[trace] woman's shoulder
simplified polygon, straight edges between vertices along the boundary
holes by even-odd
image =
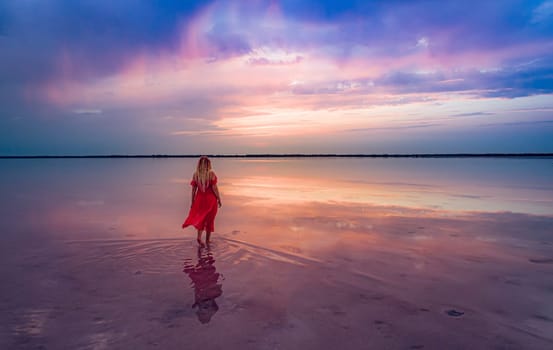
[[[210,181],[215,181],[216,184],[217,178],[217,177],[214,171],[212,170],[210,170],[209,173],[209,177]]]
[[[193,173],[192,178],[190,182],[190,185],[194,187],[198,186],[197,185],[197,174],[195,173]]]

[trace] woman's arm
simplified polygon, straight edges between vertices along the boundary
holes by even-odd
[[[217,184],[217,178],[214,172],[212,170],[210,173],[210,181],[212,184],[212,188],[217,200],[218,206],[219,208],[222,207],[222,204],[220,195]]]
[[[212,185],[213,191],[217,199],[218,207],[220,208],[222,205],[219,192],[218,190],[218,186],[215,184],[213,186]]]
[[[192,207],[197,191],[197,186],[193,186],[192,188],[191,197],[191,207]]]

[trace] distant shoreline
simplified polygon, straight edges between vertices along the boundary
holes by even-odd
[[[553,153],[448,153],[444,154],[207,154],[207,156],[214,158],[553,158]],[[200,154],[186,155],[167,155],[163,154],[141,155],[126,155],[114,154],[112,155],[31,155],[9,156],[0,156],[0,159],[41,159],[64,158],[197,158],[201,156]]]

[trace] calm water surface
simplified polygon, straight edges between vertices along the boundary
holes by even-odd
[[[213,159],[223,203],[216,220],[214,241],[210,248],[197,248],[193,230],[180,228],[190,205],[190,179],[197,159],[80,159],[0,160],[0,231],[2,236],[0,278],[5,281],[0,300],[0,347],[5,348],[143,348],[144,344],[166,348],[365,348],[441,348],[483,348],[544,349],[553,344],[553,159],[382,159],[348,158],[261,159]]]
[[[427,210],[456,213],[471,212],[507,212],[544,215],[553,215],[553,159],[384,159],[311,158],[307,159],[214,159],[214,168],[218,174],[225,207],[220,213],[217,222],[218,231],[227,232],[241,229],[234,224],[260,214],[265,210],[290,206],[307,211],[314,205],[379,207],[384,212],[393,213],[399,210]],[[196,164],[196,159],[63,159],[21,160],[0,160],[0,179],[2,223],[18,230],[28,227],[72,227],[75,238],[107,236],[112,237],[131,235],[138,237],[174,237],[181,234],[177,229],[189,206],[189,180]]]

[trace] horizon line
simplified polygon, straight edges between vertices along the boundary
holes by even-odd
[[[553,153],[547,152],[526,152],[524,153],[389,153],[381,153],[377,154],[361,153],[338,154],[330,153],[275,153],[253,154],[128,154],[110,154],[104,155],[100,154],[92,155],[0,155],[0,159],[39,159],[62,158],[197,158],[203,155],[214,158],[307,158],[314,157],[337,158],[341,157],[348,158],[453,158],[488,157],[492,158],[533,157],[553,157]]]

